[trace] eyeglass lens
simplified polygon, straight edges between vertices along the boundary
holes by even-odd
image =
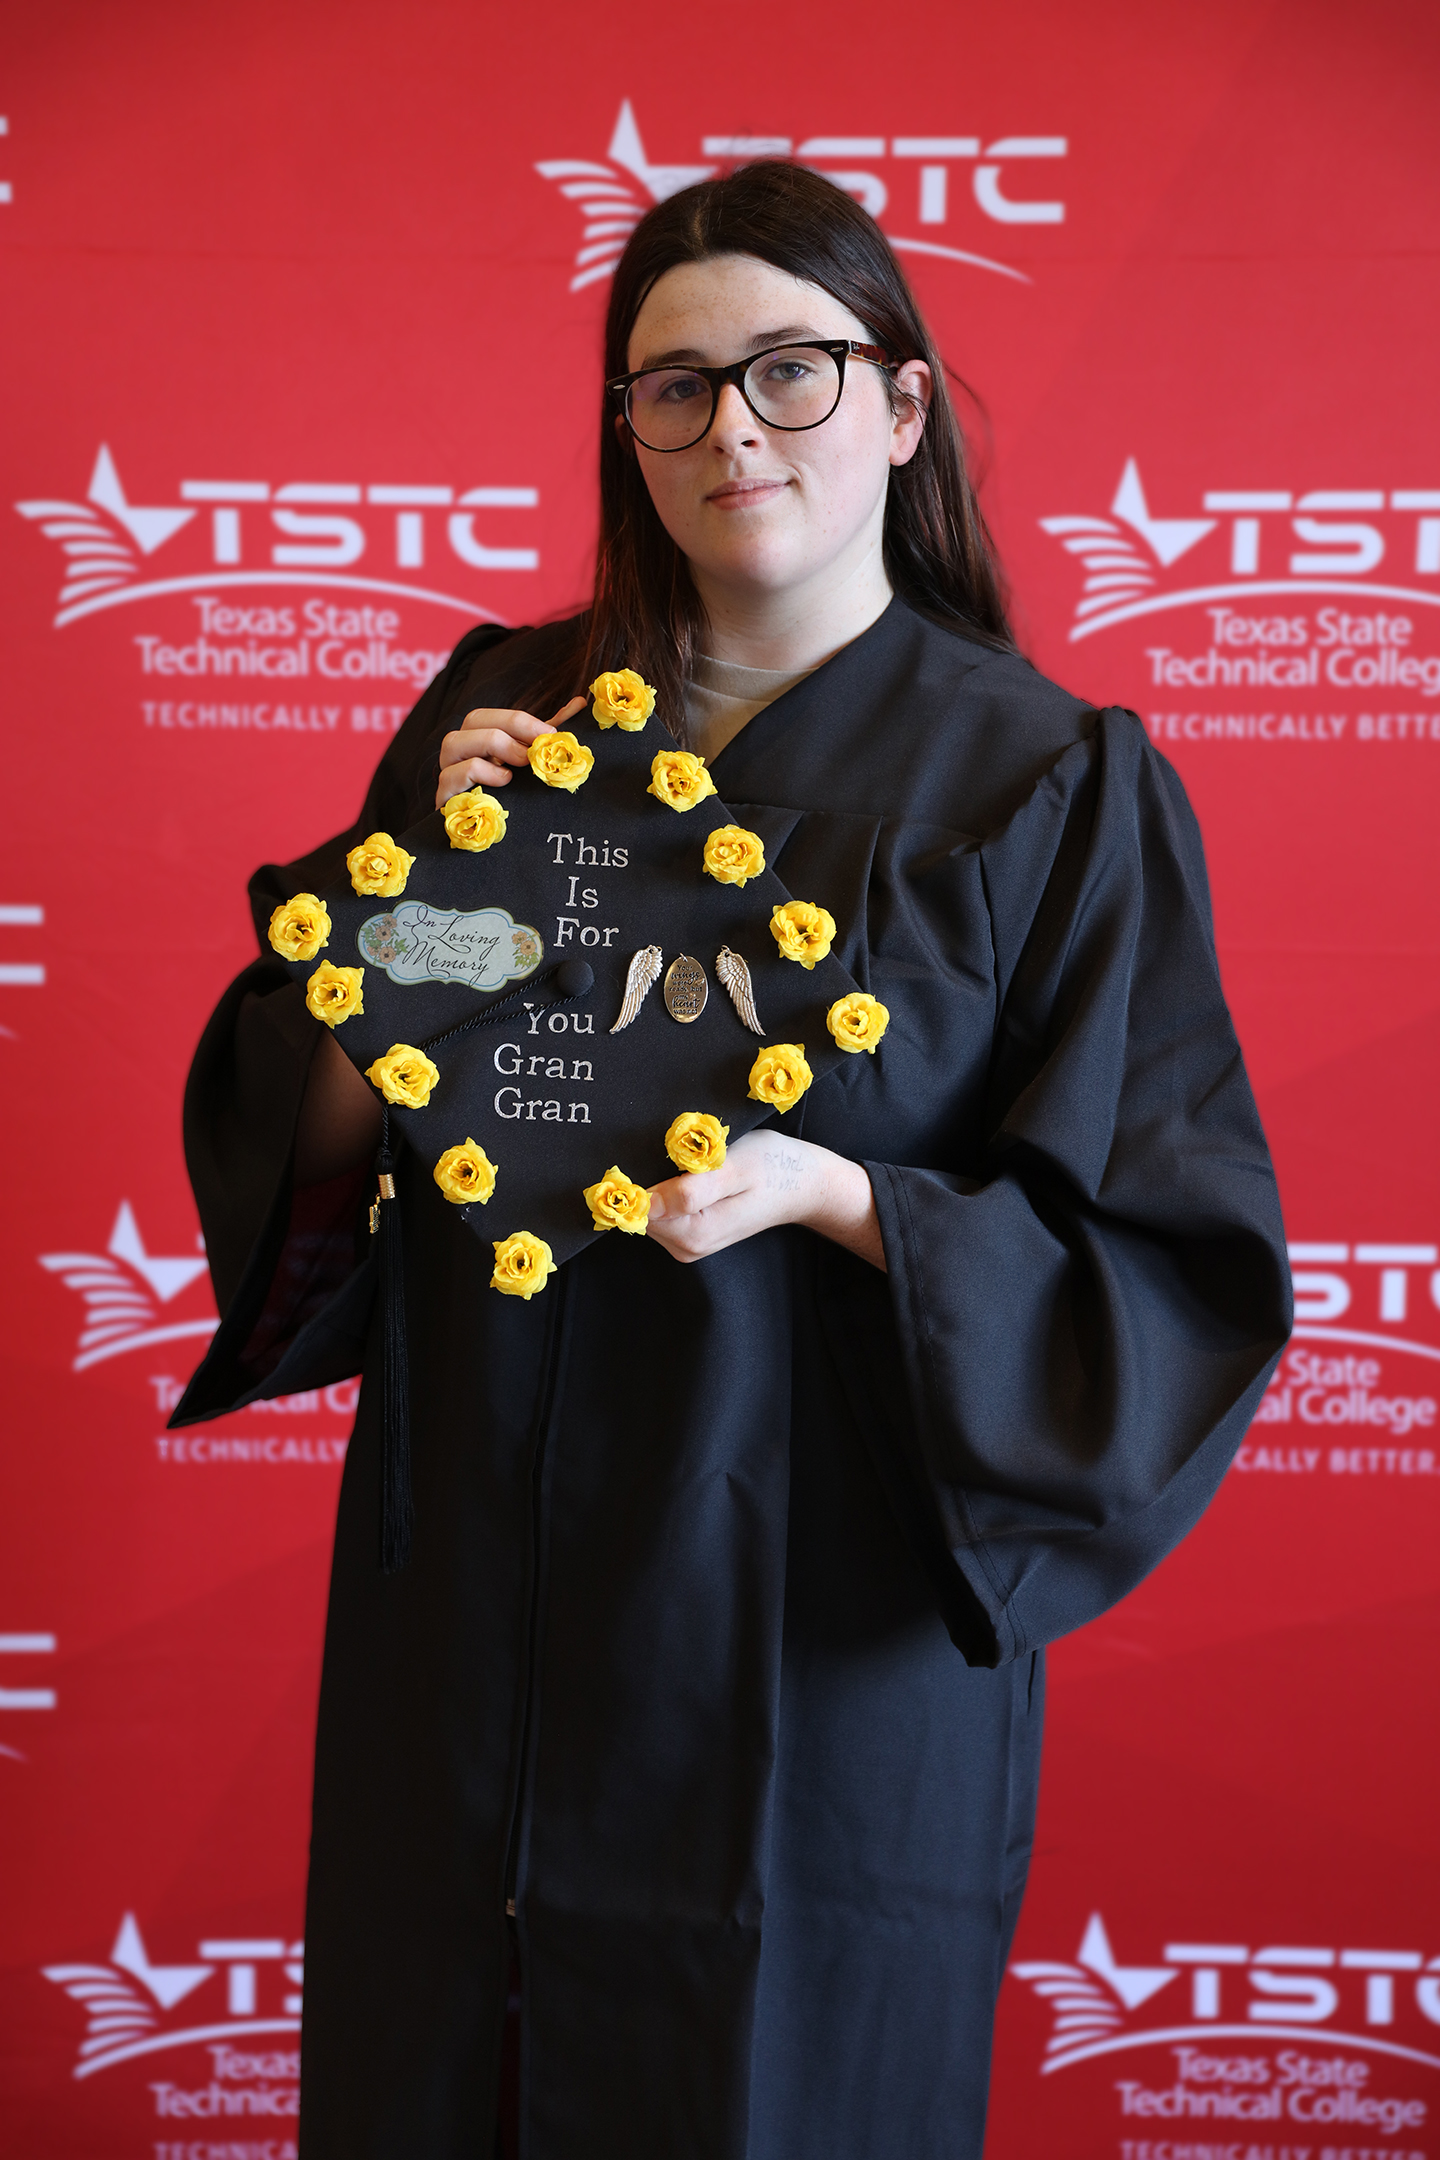
[[[819,424],[829,417],[839,400],[842,379],[836,357],[822,351],[797,346],[759,354],[746,371],[743,384],[748,401],[764,422],[781,429],[802,430]],[[629,388],[625,412],[640,443],[657,450],[680,450],[699,440],[710,423],[713,406],[712,384],[703,376],[680,367],[655,369],[639,377]]]

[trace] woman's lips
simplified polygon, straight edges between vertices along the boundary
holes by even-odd
[[[756,506],[783,491],[788,483],[781,479],[730,480],[709,493],[705,499],[709,503],[723,510],[732,511]]]

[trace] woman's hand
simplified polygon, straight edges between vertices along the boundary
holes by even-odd
[[[652,1188],[648,1233],[681,1263],[694,1262],[773,1225],[793,1222],[811,1228],[885,1271],[884,1253],[870,1180],[859,1165],[829,1150],[768,1128],[748,1134],[731,1147],[720,1170],[679,1175]]]
[[[453,795],[477,785],[499,787],[509,783],[510,769],[527,763],[529,747],[538,738],[558,728],[586,704],[585,696],[577,696],[564,705],[548,723],[522,710],[478,708],[467,713],[460,729],[447,734],[442,741],[436,803],[438,809]]]

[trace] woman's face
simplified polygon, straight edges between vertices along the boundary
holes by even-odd
[[[893,416],[884,377],[876,366],[850,359],[839,406],[825,424],[791,434],[763,425],[732,384],[725,385],[705,439],[683,452],[656,453],[631,440],[658,516],[688,561],[701,592],[774,596],[873,570],[880,560],[889,468],[907,462],[918,446],[923,423],[907,403]],[[848,338],[874,342],[868,328],[826,292],[749,255],[730,254],[674,268],[659,279],[640,308],[629,343],[628,369],[675,363],[720,366],[783,343]],[[924,362],[911,362],[899,379],[925,405],[931,380]]]

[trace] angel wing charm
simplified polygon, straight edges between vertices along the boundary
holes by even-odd
[[[764,1033],[756,1011],[750,974],[745,959],[724,945],[716,957],[716,974],[728,993],[743,1024],[757,1035]]]
[[[627,1028],[635,1018],[646,996],[659,977],[662,960],[662,948],[652,945],[638,951],[633,955],[629,965],[621,1011],[610,1032],[615,1033]]]

